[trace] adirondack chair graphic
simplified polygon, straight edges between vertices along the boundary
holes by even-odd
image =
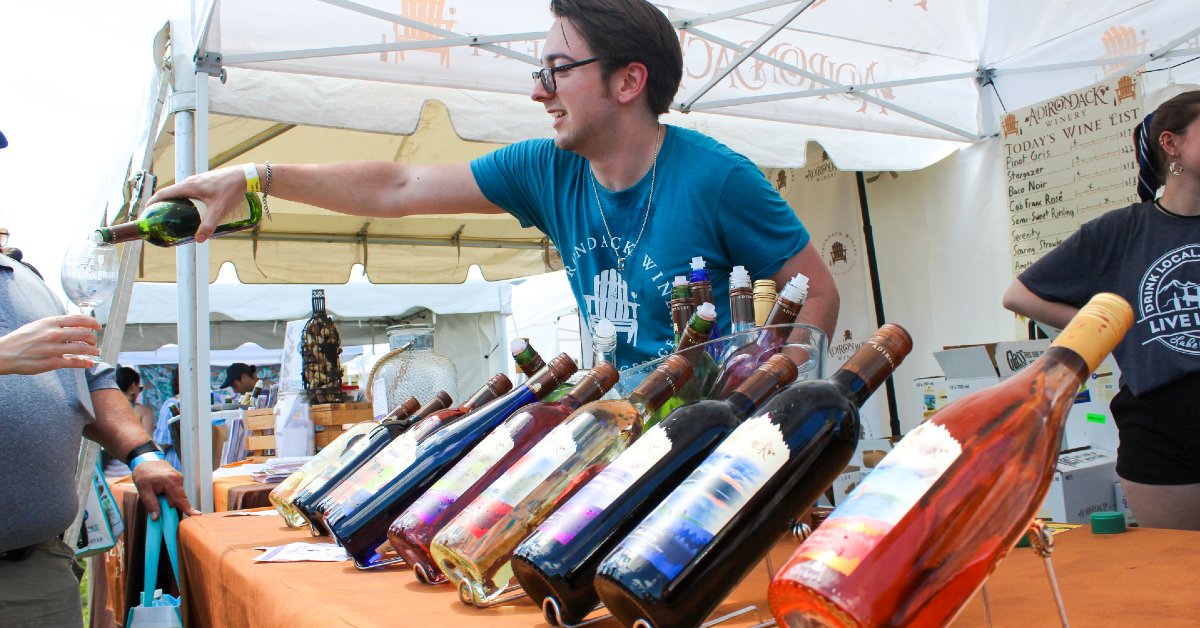
[[[452,18],[456,12],[454,8],[449,8],[448,12],[451,18],[446,17],[447,11],[444,0],[403,0],[401,15],[441,29],[452,30],[456,22]],[[435,41],[441,36],[402,24],[393,24],[394,38],[396,43],[423,41]],[[439,54],[441,58],[440,63],[445,68],[450,68],[450,47],[440,47],[420,50],[416,52],[430,52]],[[393,62],[398,63],[404,59],[405,51],[397,51]]]

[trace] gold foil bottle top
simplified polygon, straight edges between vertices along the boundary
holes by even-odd
[[[1094,296],[1082,307],[1052,344],[1072,350],[1083,358],[1091,371],[1095,370],[1103,359],[1116,347],[1133,324],[1134,316],[1131,306],[1120,296],[1110,293],[1101,293]]]

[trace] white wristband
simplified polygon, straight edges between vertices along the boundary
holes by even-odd
[[[247,163],[242,166],[246,178],[247,190],[248,193],[257,193],[261,191],[260,180],[256,164],[252,163]]]
[[[165,461],[165,457],[161,452],[153,451],[149,451],[134,457],[130,462],[129,467],[132,472],[139,464],[154,460],[161,461]]]

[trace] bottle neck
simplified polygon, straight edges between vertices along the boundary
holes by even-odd
[[[133,241],[141,238],[143,234],[142,230],[139,224],[135,222],[127,222],[96,230],[102,242],[112,244]]]
[[[773,306],[764,324],[767,326],[774,325],[791,324],[795,322],[802,307],[802,302],[792,301],[781,294],[777,297]]]
[[[645,420],[672,397],[677,394],[679,390],[691,377],[691,369],[673,374],[667,372],[660,368],[649,375],[630,393],[628,399],[640,416]]]
[[[836,372],[829,378],[832,382],[845,388],[855,405],[861,407],[870,396],[895,370],[903,356],[892,356],[885,348],[868,341]]]
[[[616,342],[615,336],[607,341],[602,341],[598,340],[593,342],[593,365],[603,363],[615,364]]]
[[[464,412],[469,412],[495,399],[508,390],[511,390],[511,384],[505,376],[503,381],[508,384],[501,389],[501,384],[495,380],[504,375],[495,377],[477,391],[460,405],[459,409]]]
[[[514,359],[518,367],[526,377],[531,377],[544,368],[545,368],[545,362],[537,351],[532,346],[527,344],[524,349],[514,355]]]
[[[421,407],[419,400],[415,397],[410,397],[398,405],[383,418],[382,422],[407,419]]]
[[[694,346],[708,341],[712,332],[715,321],[702,318],[698,316],[692,316],[677,344],[676,353],[682,353]]]
[[[569,391],[560,398],[557,402],[567,408],[573,410],[593,401],[597,400],[607,392],[607,388],[602,383],[593,373],[589,372]]]
[[[743,419],[751,414],[789,381],[795,378],[795,369],[793,365],[790,370],[782,372],[764,367],[760,367],[744,382],[723,400],[730,405],[738,419]]]
[[[524,385],[539,399],[544,398],[578,369],[572,360],[563,353],[547,366],[532,376]]]
[[[422,419],[433,413],[449,407],[452,401],[449,395],[444,391],[439,391],[437,394],[417,410],[413,415],[414,420]]]
[[[732,325],[731,324],[732,333],[736,333],[753,328],[755,324],[752,293],[748,286],[730,289],[730,309]]]

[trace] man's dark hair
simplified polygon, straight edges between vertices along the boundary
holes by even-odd
[[[178,396],[180,393],[180,387],[179,374],[178,370],[172,372],[170,383],[172,394],[174,396]]]
[[[1163,132],[1169,131],[1178,135],[1182,135],[1186,132],[1187,128],[1200,114],[1200,90],[1183,92],[1161,104],[1155,111],[1149,130],[1149,141],[1153,146],[1153,153],[1157,162],[1157,167],[1156,171],[1159,175],[1160,183],[1164,183],[1167,170],[1168,158],[1159,140]]]
[[[550,10],[555,17],[568,19],[587,41],[594,55],[600,58],[602,78],[607,79],[617,69],[635,61],[643,63],[648,69],[647,95],[650,108],[657,115],[666,113],[679,87],[682,77],[683,60],[678,36],[665,15],[657,8],[644,0],[550,0]]]
[[[123,392],[128,391],[131,386],[140,383],[141,378],[137,371],[129,367],[122,366],[117,369],[115,375],[116,382],[119,388]]]

